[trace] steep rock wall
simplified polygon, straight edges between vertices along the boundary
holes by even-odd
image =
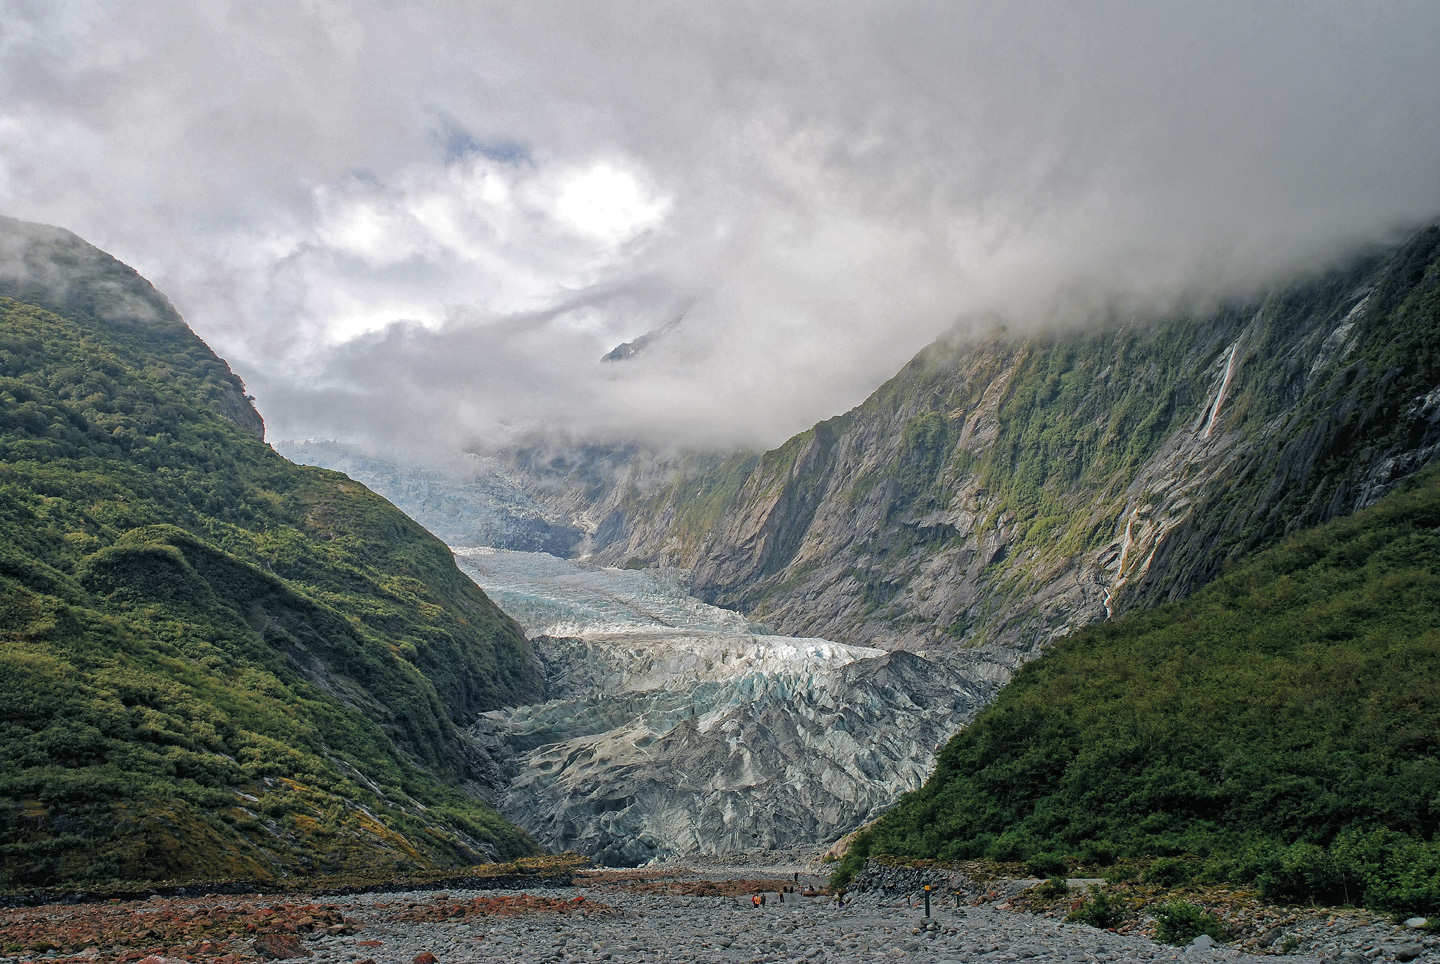
[[[1027,653],[1087,623],[1192,591],[1239,554],[1378,500],[1399,479],[1436,460],[1440,429],[1440,230],[1428,228],[1397,247],[1374,251],[1251,303],[1225,306],[1206,315],[1115,322],[1082,330],[1018,337],[999,331],[983,339],[944,339],[927,349],[856,410],[815,426],[769,453],[663,459],[629,451],[529,452],[516,457],[517,476],[532,494],[585,522],[590,535],[579,551],[598,561],[672,565],[692,570],[695,593],[789,633],[914,650],[995,642]]]

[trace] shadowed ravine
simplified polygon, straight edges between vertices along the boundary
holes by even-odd
[[[548,847],[577,850],[608,864],[634,865],[656,858],[811,846],[832,840],[869,819],[928,775],[937,746],[986,701],[1009,670],[980,651],[939,662],[922,653],[881,651],[818,639],[781,636],[688,596],[673,572],[588,568],[544,554],[484,549],[458,549],[459,565],[526,629],[545,667],[547,702],[485,713],[472,729],[504,765],[507,781],[499,808]]]

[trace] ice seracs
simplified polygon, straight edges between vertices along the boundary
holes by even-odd
[[[993,685],[917,653],[892,653],[820,639],[781,636],[687,595],[677,573],[589,568],[542,554],[461,548],[455,552],[460,566],[525,627],[545,668],[548,702],[486,713],[471,730],[505,766],[508,780],[499,808],[550,847],[575,849],[610,864],[636,864],[662,857],[801,847],[829,841],[854,828],[928,776],[936,747],[968,719],[987,697]]]

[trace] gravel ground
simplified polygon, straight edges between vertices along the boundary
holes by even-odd
[[[64,947],[39,954],[0,954],[0,964],[43,959],[58,964],[179,964],[240,964],[270,956],[260,946],[264,934],[276,934],[312,964],[461,964],[489,962],[664,962],[668,964],[877,961],[958,962],[1266,961],[1279,964],[1276,946],[1262,956],[1224,945],[1177,948],[1153,942],[1142,934],[1107,932],[1012,908],[1004,895],[974,906],[934,898],[931,917],[892,887],[854,893],[842,908],[831,898],[774,893],[783,877],[773,868],[714,867],[699,871],[674,868],[582,874],[576,887],[517,890],[437,890],[315,898],[320,904],[267,906],[265,897],[183,899],[14,909],[3,914],[10,934],[94,934],[111,920],[142,931],[105,930],[106,938],[67,938]],[[1284,962],[1411,961],[1440,964],[1440,937],[1371,918],[1313,915],[1291,924]],[[764,907],[752,907],[751,893],[769,891]],[[165,944],[159,941],[162,917],[172,929]],[[800,888],[824,879],[801,875]],[[196,930],[194,921],[210,921],[214,927]]]
[[[424,893],[380,895],[352,899],[351,915],[365,924],[363,937],[324,938],[310,942],[318,961],[342,964],[368,957],[380,964],[409,964],[427,951],[441,962],[553,962],[582,961],[657,962],[839,962],[907,959],[919,962],[980,961],[1091,962],[1170,960],[1247,962],[1267,959],[1218,946],[1210,949],[1169,947],[1138,936],[1122,935],[991,906],[954,908],[932,902],[932,917],[927,920],[922,909],[877,893],[857,895],[841,908],[831,899],[787,894],[782,904],[772,892],[765,906],[755,909],[749,897],[660,894],[603,885],[551,891],[534,890],[531,896],[565,900],[584,894],[586,909],[563,915],[534,915],[424,924],[402,921],[380,922],[397,907],[435,899]],[[448,896],[454,903],[497,894],[453,891]],[[1285,958],[1298,964],[1319,959],[1291,955]],[[360,939],[380,942],[379,946],[358,947]]]

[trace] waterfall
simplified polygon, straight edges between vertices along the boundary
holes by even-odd
[[[1235,370],[1240,342],[1238,338],[1230,349],[1225,372],[1207,421],[1202,434],[1202,439],[1210,439],[1214,425],[1228,392]]]

